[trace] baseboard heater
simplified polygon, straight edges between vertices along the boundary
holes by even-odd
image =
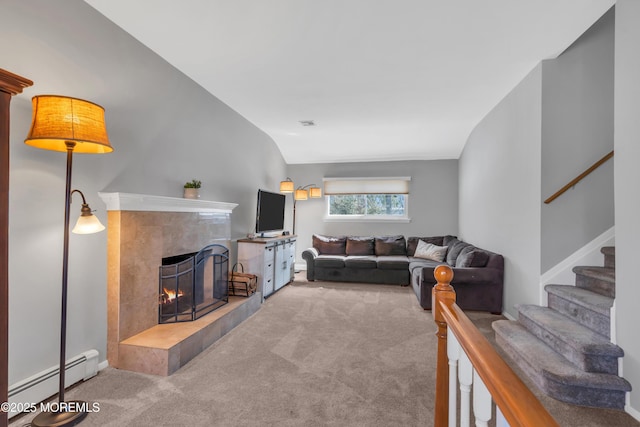
[[[8,402],[20,404],[30,403],[37,404],[56,394],[59,390],[59,366],[56,365],[10,386],[8,392]],[[99,354],[97,350],[91,349],[80,354],[66,361],[65,368],[65,387],[68,387],[80,381],[89,379],[97,374],[98,370],[98,358]],[[9,418],[19,414],[19,412],[8,412]]]

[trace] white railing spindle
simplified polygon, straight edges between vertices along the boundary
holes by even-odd
[[[449,362],[449,388],[448,427],[457,427],[458,412],[457,401],[458,387],[460,391],[460,427],[467,427],[471,426],[471,409],[472,407],[476,427],[486,427],[492,417],[493,401],[490,393],[460,345],[452,331],[447,330],[447,355]],[[496,407],[496,427],[510,427],[498,407]]]
[[[473,411],[476,421],[476,427],[487,427],[488,423],[491,418],[492,403],[492,399],[490,394],[484,383],[474,368],[473,381]]]
[[[460,357],[458,372],[460,387],[460,427],[469,427],[470,425],[471,389],[472,383],[473,382],[472,365],[468,357],[464,351],[462,351]]]
[[[449,412],[448,423],[449,427],[457,427],[457,385],[458,381],[457,372],[458,363],[460,356],[461,348],[450,328],[447,332],[448,337],[447,340],[447,353],[449,361]]]

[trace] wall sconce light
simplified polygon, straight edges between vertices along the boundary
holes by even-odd
[[[79,192],[83,200],[80,218],[73,230],[74,233],[85,234],[101,231],[105,228],[91,212],[83,194],[78,190],[71,190],[71,181],[73,152],[94,154],[109,153],[113,150],[108,139],[104,117],[104,109],[99,105],[83,100],[51,94],[32,97],[33,111],[31,128],[25,142],[28,146],[67,153],[65,204],[63,253],[61,326],[59,374],[59,389],[58,398],[60,403],[64,402],[65,383],[67,299],[68,276],[69,226],[69,215],[72,193]],[[52,426],[68,426],[75,425],[85,418],[87,414],[85,402],[74,402],[74,405],[59,405],[58,412],[42,412],[33,419],[31,425],[35,427]]]

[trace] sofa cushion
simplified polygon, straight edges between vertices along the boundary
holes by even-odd
[[[378,269],[383,270],[404,270],[408,269],[409,261],[408,257],[401,255],[395,256],[381,256],[377,257],[377,265]]]
[[[314,266],[318,268],[345,268],[345,261],[346,257],[337,255],[320,255],[314,259]]]
[[[458,240],[456,236],[449,235],[445,235],[443,238],[442,246],[450,246],[452,241],[457,240]]]
[[[413,272],[413,270],[418,269],[422,270],[420,269],[427,267],[434,268],[438,266],[443,264],[443,262],[439,262],[431,260],[427,260],[418,258],[409,258],[409,270]]]
[[[359,256],[364,255],[374,255],[375,241],[373,237],[366,237],[348,236],[346,242],[346,254]]]
[[[406,255],[406,242],[404,236],[386,236],[382,237],[375,237],[375,254],[379,256],[398,255]]]
[[[423,237],[417,237],[413,236],[407,238],[407,256],[414,256],[417,245],[420,240],[425,241],[423,242],[429,243],[440,246],[445,246],[443,243],[443,236]]]
[[[317,235],[315,233],[312,237],[312,246],[317,249],[320,255],[342,255],[346,254],[346,237],[337,237]]]
[[[455,267],[484,267],[489,259],[489,255],[486,251],[482,250],[470,245],[464,248],[457,257]]]
[[[414,256],[417,258],[421,258],[441,262],[445,259],[448,247],[446,246],[439,246],[420,240],[417,246]]]
[[[466,247],[471,245],[467,243],[456,239],[450,241],[448,247],[446,258],[446,262],[451,266],[456,266],[456,260],[461,251]]]
[[[345,267],[350,268],[360,268],[375,269],[377,266],[376,257],[371,255],[372,256],[350,256],[346,257],[344,263],[345,263]]]

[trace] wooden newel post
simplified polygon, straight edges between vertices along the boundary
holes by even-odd
[[[456,296],[455,291],[450,283],[452,281],[454,274],[451,268],[446,265],[439,265],[434,271],[434,276],[437,282],[432,291],[432,312],[437,328],[436,334],[437,338],[437,362],[436,383],[435,404],[434,427],[447,427],[448,423],[449,369],[447,351],[447,324],[442,312],[440,302],[442,302],[450,308],[456,301]]]

